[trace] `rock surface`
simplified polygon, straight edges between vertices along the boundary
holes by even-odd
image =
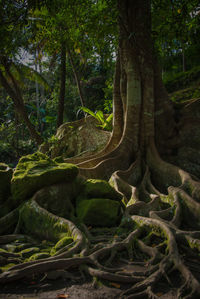
[[[107,181],[95,179],[89,179],[84,183],[84,188],[80,195],[77,197],[76,204],[76,213],[80,221],[81,221],[88,225],[97,226],[101,226],[103,227],[116,225],[116,224],[120,217],[120,209],[122,197]]]
[[[61,156],[64,158],[68,158],[76,156],[86,156],[96,152],[102,149],[106,144],[109,140],[111,133],[107,131],[102,130],[97,127],[97,122],[94,117],[88,116],[88,117],[72,122],[66,123],[62,125],[58,128],[56,136],[55,135],[56,141],[51,145],[49,150],[52,158],[59,156]]]
[[[120,203],[117,201],[109,199],[103,198],[94,198],[92,199],[88,199],[80,201],[77,205],[77,210],[76,208],[78,218],[83,222],[88,225],[97,226],[101,226],[103,227],[108,226],[108,227],[116,225],[117,220],[119,219],[120,211]]]
[[[75,165],[67,163],[58,163],[52,160],[47,156],[39,152],[33,153],[35,154],[25,156],[20,159],[18,164],[14,172],[11,182],[11,188],[13,199],[19,202],[31,197],[34,193],[39,190],[43,187],[48,186],[54,184],[58,182],[70,182],[74,180],[78,174],[78,169]]]

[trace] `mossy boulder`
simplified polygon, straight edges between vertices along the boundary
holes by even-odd
[[[43,187],[51,185],[60,182],[70,182],[74,180],[78,174],[78,169],[75,165],[67,163],[59,163],[50,159],[47,155],[37,152],[30,155],[24,156],[20,159],[18,164],[14,172],[11,182],[11,189],[13,197],[15,200],[20,202],[27,198],[31,197],[34,193]]]
[[[76,156],[80,156],[85,157],[90,156],[91,153],[94,153],[102,149],[106,144],[110,138],[111,133],[100,129],[97,127],[98,123],[96,119],[91,116],[89,116],[82,119],[75,121],[62,124],[58,129],[56,134],[52,141],[49,141],[49,152],[52,158],[59,156],[61,156],[64,158],[70,158]],[[41,152],[47,150],[47,145],[45,145],[41,148]]]
[[[105,227],[108,226],[108,227],[116,225],[118,220],[119,220],[120,214],[120,202],[114,200],[103,198],[92,198],[94,199],[90,199],[82,200],[77,203],[76,212],[79,219],[81,221],[88,225]]]
[[[75,203],[76,198],[82,190],[83,188],[83,181],[81,177],[77,177],[73,182],[60,183],[45,187],[38,191],[34,196],[35,199],[39,205],[55,215],[69,219],[72,219],[74,215],[74,207],[73,203]]]
[[[13,171],[7,164],[1,163],[0,164],[0,204],[5,202],[10,194],[10,188],[12,175]]]
[[[108,198],[112,200],[122,201],[122,195],[117,192],[107,181],[98,179],[88,179],[85,183],[84,190],[85,196],[88,198]]]

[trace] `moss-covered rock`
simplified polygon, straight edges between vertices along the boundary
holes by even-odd
[[[0,204],[5,202],[10,194],[10,189],[11,181],[13,170],[7,165],[3,163],[0,163]]]
[[[122,197],[107,181],[98,179],[88,179],[85,183],[84,192],[87,198],[110,198],[108,199],[120,201],[122,200]]]
[[[45,187],[37,192],[34,197],[35,199],[39,204],[39,205],[55,215],[69,219],[71,219],[74,215],[74,207],[73,203],[74,203],[76,198],[79,194],[83,188],[83,181],[81,178],[77,177],[73,182],[67,183],[61,183],[50,186]]]
[[[20,159],[18,164],[14,172],[11,183],[11,189],[13,197],[16,201],[21,201],[31,196],[38,190],[45,186],[48,186],[60,182],[70,182],[74,180],[78,174],[78,169],[75,165],[67,163],[58,163],[52,160],[47,156],[39,152],[33,153],[35,154],[25,156]]]
[[[109,199],[103,198],[92,198],[94,199],[90,199],[79,201],[77,204],[76,211],[77,215],[80,220],[81,221],[88,225],[105,227],[106,226],[115,226],[120,216],[120,203],[117,201]]]

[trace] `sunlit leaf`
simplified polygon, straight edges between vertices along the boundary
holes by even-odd
[[[82,53],[81,52],[79,48],[78,48],[74,50],[76,51],[75,52],[78,54]]]
[[[114,287],[119,289],[121,286],[122,285],[112,282],[109,284]]]
[[[164,294],[161,292],[159,292],[155,294],[159,297],[160,297]]]

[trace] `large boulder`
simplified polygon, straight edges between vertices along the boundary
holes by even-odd
[[[98,179],[89,179],[85,182],[84,191],[84,192],[87,198],[108,198],[114,200],[121,201],[122,199],[122,195],[115,190],[107,181]]]
[[[76,121],[65,123],[59,127],[55,136],[55,139],[49,142],[49,145],[43,145],[40,150],[45,153],[48,149],[52,158],[59,156],[61,156],[64,158],[69,158],[77,156],[86,157],[102,149],[110,139],[111,133],[107,131],[102,130],[97,127],[98,123],[94,117],[89,116],[82,119]]]
[[[7,165],[3,163],[0,163],[0,204],[4,203],[10,194],[10,189],[11,181],[13,170]]]
[[[18,164],[13,174],[11,182],[11,188],[13,199],[19,202],[31,197],[34,193],[44,187],[60,182],[71,182],[77,177],[78,173],[78,169],[75,165],[67,163],[59,163],[51,159],[47,156],[39,152],[30,155],[24,156],[20,159]]]
[[[47,186],[43,188],[36,193],[35,192],[34,198],[40,206],[44,208],[50,212],[58,216],[63,217],[68,219],[72,219],[74,215],[74,207],[76,198],[80,193],[82,189],[83,183],[82,179],[78,176],[74,181],[70,182],[60,183],[49,186]]]
[[[108,226],[112,226],[116,225],[120,217],[121,213],[121,203],[122,197],[108,182],[104,180],[94,179],[88,179],[85,183],[82,191],[76,200],[76,212],[77,216],[81,222],[83,222],[88,225],[105,227]]]
[[[120,206],[121,206],[119,202],[114,200],[103,198],[92,198],[94,199],[89,199],[83,200],[77,203],[77,205],[76,209],[77,215],[80,221],[86,223],[84,224],[95,226],[108,227],[116,225],[120,217]]]

